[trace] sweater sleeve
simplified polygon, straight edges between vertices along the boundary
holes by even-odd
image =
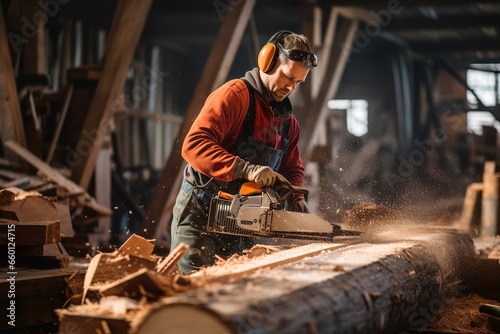
[[[290,125],[288,139],[289,137],[289,144],[286,152],[283,157],[281,165],[279,171],[291,184],[302,187],[303,183],[304,169],[300,153],[298,142],[299,142],[300,128],[299,124],[296,118],[293,115],[290,119]]]
[[[244,83],[239,80],[231,80],[210,94],[186,136],[182,148],[182,155],[185,160],[198,171],[210,177],[227,182],[233,180],[236,168],[241,159],[227,151],[238,135],[248,108],[249,100],[249,94]]]

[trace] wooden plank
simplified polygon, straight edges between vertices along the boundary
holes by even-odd
[[[480,233],[481,237],[495,237],[499,223],[498,219],[499,185],[499,179],[498,175],[495,171],[496,169],[496,165],[494,161],[488,161],[484,163],[483,184],[482,200],[481,213],[481,226]]]
[[[252,13],[256,0],[247,0],[232,8],[227,13],[223,21],[198,83],[194,90],[195,94],[192,97],[172,148],[171,153],[164,167],[158,184],[154,191],[147,213],[141,224],[140,233],[147,238],[154,238],[158,223],[163,220],[164,215],[171,212],[174,203],[168,201],[172,194],[177,193],[181,184],[175,186],[175,182],[182,173],[184,162],[180,154],[183,141],[193,122],[209,94],[226,80],[228,74],[244,32]]]
[[[104,283],[116,280],[121,278],[128,274],[133,273],[141,269],[145,268],[150,270],[154,270],[156,265],[156,261],[146,260],[138,257],[108,254],[104,253],[99,259],[95,272],[92,277],[91,284]]]
[[[122,92],[126,77],[146,21],[153,0],[119,0],[117,6],[106,44],[102,73],[93,98],[84,125],[84,129],[77,142],[90,142],[91,146],[90,151],[74,169],[72,179],[83,188],[87,189],[94,170],[96,160],[103,143],[104,136],[108,131],[109,125],[112,119],[113,111],[117,99]]]
[[[0,102],[0,109],[3,121],[0,124],[0,131],[2,135],[2,140],[15,140],[21,147],[26,147],[26,140],[23,122],[21,114],[19,98],[17,90],[15,76],[12,64],[10,52],[4,52],[6,51],[0,53]],[[2,7],[0,5],[0,50],[9,50],[7,35]]]
[[[17,143],[11,140],[7,140],[4,144],[5,146],[14,152],[20,157],[36,168],[38,171],[48,179],[54,182],[66,190],[69,196],[84,194],[85,190],[77,184],[67,178],[59,172],[30,152],[22,147]]]
[[[134,234],[117,250],[121,253],[131,255],[145,259],[149,260],[152,254],[154,249],[154,245],[148,240],[136,234]]]
[[[169,252],[168,256],[157,265],[156,271],[162,275],[166,276],[171,275],[179,271],[177,265],[178,262],[182,257],[188,250],[187,244],[181,243],[177,247]]]
[[[476,182],[469,185],[467,188],[462,209],[462,213],[460,219],[458,227],[463,231],[470,232],[470,228],[473,220],[476,204],[478,200],[479,194],[483,189],[483,183]]]
[[[88,293],[96,290],[91,288],[93,285],[107,283],[118,280],[124,277],[125,275],[134,273],[142,269],[155,270],[156,264],[157,262],[130,255],[124,255],[117,251],[111,254],[103,253],[97,254],[91,261],[87,270],[84,281],[82,302],[84,302]]]
[[[76,277],[82,277],[84,273],[78,273],[74,277],[75,271],[61,268],[60,269],[42,270],[28,270],[18,271],[15,280],[16,293],[15,300],[15,321],[16,327],[14,333],[23,332],[23,327],[34,326],[53,323],[58,320],[57,316],[54,310],[63,307],[67,302],[72,293],[69,284]],[[7,296],[10,286],[10,282],[3,278],[0,282],[0,292],[2,296]],[[0,323],[0,330],[8,330],[12,333],[13,329],[5,320]],[[5,301],[7,297],[3,297]]]
[[[24,64],[23,73],[26,74],[47,75],[46,39],[44,20],[35,20],[29,20],[35,30],[33,34],[27,41],[24,45],[23,54],[24,59],[23,66]],[[38,0],[22,0],[20,17],[33,18],[40,14],[41,9]]]
[[[13,235],[14,241],[16,245],[25,245],[29,246],[36,245],[42,245],[56,243],[60,241],[60,225],[59,221],[48,221],[26,222],[17,222],[0,218],[0,245],[6,245],[10,242],[8,238]],[[14,229],[10,228],[14,224]]]
[[[159,281],[159,277],[156,272],[143,268],[120,279],[103,286],[99,286],[97,289],[102,296],[121,296],[137,300],[145,298],[149,300],[155,300],[165,293],[164,292]]]
[[[73,93],[74,88],[74,84],[70,82],[64,101],[63,106],[61,111],[56,129],[53,135],[49,149],[46,157],[46,161],[49,165],[51,163],[53,158],[57,143],[58,143],[61,132],[68,110],[69,106]]]
[[[218,284],[230,282],[240,278],[247,277],[251,275],[287,265],[323,253],[335,250],[348,246],[347,244],[327,243],[319,244],[310,244],[293,248],[279,252],[273,253],[267,256],[255,259],[255,261],[232,264],[225,266],[215,266],[209,267],[201,271],[196,272],[186,277],[194,286],[205,286],[216,283]]]

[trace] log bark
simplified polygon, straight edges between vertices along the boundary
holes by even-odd
[[[169,333],[390,333],[409,325],[414,327],[425,322],[428,316],[444,303],[447,294],[466,287],[461,282],[466,262],[475,256],[473,244],[469,236],[452,229],[412,229],[406,228],[395,233],[382,232],[365,236],[364,242],[331,251],[322,252],[307,258],[230,282],[170,297],[162,298],[132,324],[133,333],[161,333],[167,329]]]

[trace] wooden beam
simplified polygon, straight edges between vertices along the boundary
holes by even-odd
[[[484,164],[482,200],[481,211],[481,224],[480,233],[481,237],[494,237],[498,232],[497,228],[498,224],[498,212],[499,190],[499,175],[496,171],[496,163],[493,161],[486,161]]]
[[[63,105],[56,129],[52,138],[48,153],[45,161],[50,164],[53,158],[57,143],[58,143],[61,132],[68,111],[69,105],[73,94],[74,86],[72,82],[68,88]]]
[[[456,52],[483,51],[500,51],[500,45],[496,37],[489,38],[487,37],[480,37],[472,39],[442,39],[438,41],[428,42],[413,42],[409,41],[410,48],[414,51],[420,53],[424,53],[432,55],[439,54],[450,54]]]
[[[421,31],[444,30],[453,30],[458,29],[463,30],[472,28],[491,27],[498,27],[500,24],[498,15],[490,14],[485,15],[453,16],[442,16],[440,15],[438,19],[426,17],[411,18],[407,17],[403,19],[395,16],[384,29],[384,30],[392,32],[400,32],[404,31],[407,32],[413,30]]]
[[[33,19],[32,25],[36,30],[32,37],[27,39],[28,41],[24,44],[23,55],[23,60],[24,69],[23,74],[47,75],[46,39],[45,36],[45,23],[38,20]],[[20,17],[29,18],[34,18],[40,14],[41,8],[37,0],[22,0]],[[19,20],[19,17],[15,18]]]
[[[464,5],[477,5],[478,3],[485,4],[498,4],[498,0],[483,0],[479,1],[473,0],[438,0],[440,1],[432,0],[408,1],[395,1],[393,2],[385,0],[327,0],[322,2],[323,5],[346,6],[358,7],[371,8],[387,8],[390,3],[396,4],[400,7],[421,7],[425,6],[440,7],[452,6],[453,7]]]
[[[48,164],[41,160],[29,151],[23,148],[17,143],[13,141],[6,141],[5,146],[14,152],[25,161],[37,169],[39,173],[43,175],[48,179],[61,186],[66,191],[68,196],[78,195],[83,194],[85,190],[48,165]]]
[[[23,122],[21,114],[20,106],[16,83],[11,57],[10,50],[8,43],[7,34],[2,7],[0,5],[0,49],[3,50],[0,54],[0,112],[3,121],[0,124],[1,140],[5,141],[10,139],[15,141],[23,147],[26,147],[26,141]]]
[[[170,195],[178,191],[179,187],[174,185],[175,181],[182,172],[183,160],[180,153],[183,141],[193,122],[208,96],[214,89],[222,84],[226,79],[254,7],[255,0],[245,0],[239,5],[231,8],[232,10],[227,12],[225,16],[199,81],[194,91],[195,93],[191,100],[174,144],[169,158],[163,170],[159,183],[154,192],[153,197],[139,231],[147,238],[154,237],[157,224],[162,220],[163,214],[172,212],[173,203],[167,205]]]
[[[319,59],[317,71],[325,71],[324,79],[310,109],[313,112],[318,114],[310,116],[303,124],[300,145],[303,151],[303,160],[306,162],[308,154],[315,144],[315,134],[321,132],[318,130],[324,123],[324,119],[328,109],[327,102],[334,97],[339,85],[344,69],[349,57],[352,44],[358,25],[358,21],[343,18],[340,24],[340,27],[334,41],[331,45],[330,57],[327,59]]]
[[[83,157],[83,161],[73,171],[72,179],[85,189],[88,187],[94,168],[98,153],[103,143],[104,136],[108,131],[117,99],[122,91],[126,77],[146,21],[153,0],[119,0],[106,45],[103,61],[102,75],[91,103],[89,112],[86,118],[83,131],[79,138],[78,142],[86,142],[91,141],[91,148],[87,156]]]

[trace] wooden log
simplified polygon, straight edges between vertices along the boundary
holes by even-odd
[[[409,323],[424,319],[443,300],[445,292],[454,292],[464,285],[459,285],[465,261],[475,256],[472,240],[468,235],[459,233],[452,229],[425,229],[413,230],[407,228],[391,233],[385,231],[372,235],[363,242],[332,251],[328,251],[269,270],[263,270],[245,278],[170,297],[163,298],[141,316],[134,320],[132,333],[161,333],[166,327],[170,333],[257,333],[390,333],[403,328]]]

